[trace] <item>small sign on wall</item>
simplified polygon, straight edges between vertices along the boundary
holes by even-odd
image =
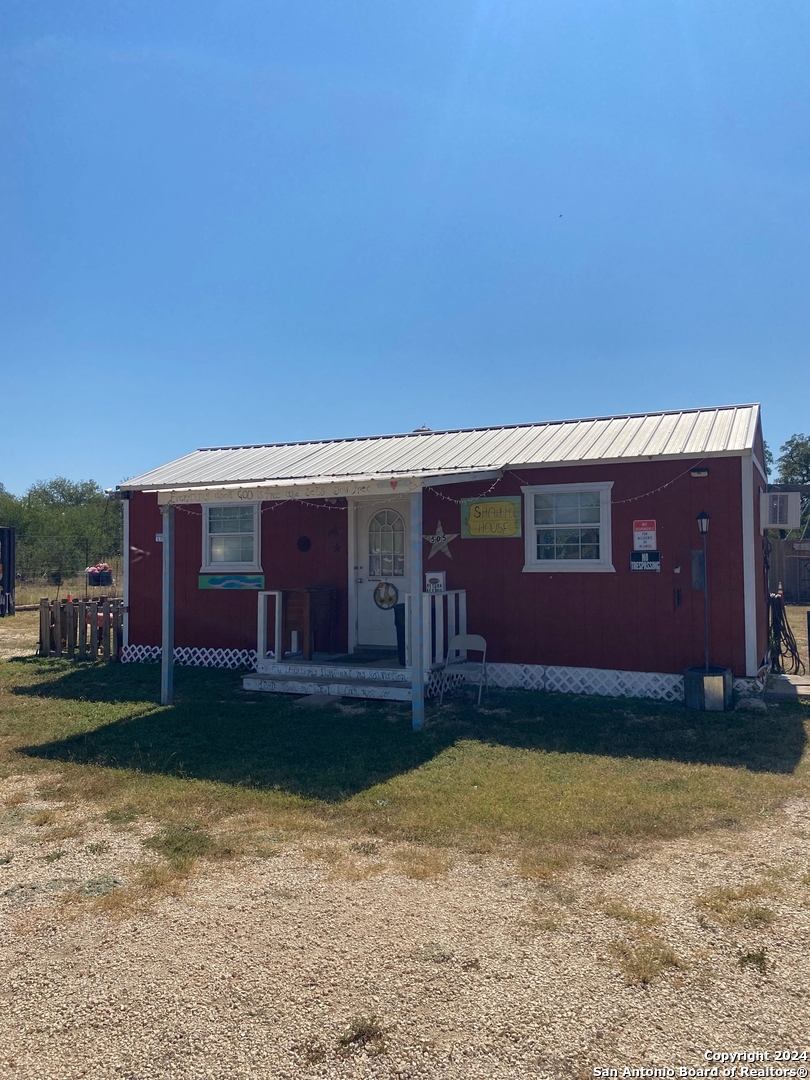
[[[264,574],[221,573],[223,574],[199,574],[199,588],[205,590],[217,589],[238,590],[264,590]]]
[[[425,573],[425,592],[429,594],[443,594],[446,590],[446,571],[429,571]]]
[[[522,537],[521,496],[503,496],[497,497],[461,500],[461,538],[497,538]]]
[[[633,521],[634,551],[652,551],[656,549],[656,519],[640,519]]]
[[[661,566],[661,555],[659,551],[635,551],[630,553],[630,570],[637,572],[660,572]]]

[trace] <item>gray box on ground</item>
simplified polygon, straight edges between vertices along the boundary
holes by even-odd
[[[687,708],[703,711],[727,711],[731,703],[733,684],[732,670],[727,668],[698,666],[688,668],[684,673],[684,701]]]

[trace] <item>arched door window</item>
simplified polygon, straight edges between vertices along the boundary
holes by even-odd
[[[371,518],[369,525],[369,578],[403,577],[405,573],[404,551],[405,547],[405,527],[403,517],[395,511],[386,509],[378,512]]]

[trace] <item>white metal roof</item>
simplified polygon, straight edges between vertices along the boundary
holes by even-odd
[[[753,448],[759,416],[759,404],[503,426],[320,441],[200,449],[119,485],[123,490],[160,490],[203,487],[214,485],[329,483],[394,478],[428,478],[510,468],[658,458],[703,457],[745,453]]]

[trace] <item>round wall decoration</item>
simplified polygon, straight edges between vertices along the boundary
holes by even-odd
[[[311,539],[306,536],[300,536],[297,541],[297,549],[301,552],[306,552],[310,550],[311,546]]]
[[[390,610],[397,604],[399,596],[397,587],[393,583],[387,582],[379,582],[374,590],[373,596],[374,602],[379,609],[386,610]]]

